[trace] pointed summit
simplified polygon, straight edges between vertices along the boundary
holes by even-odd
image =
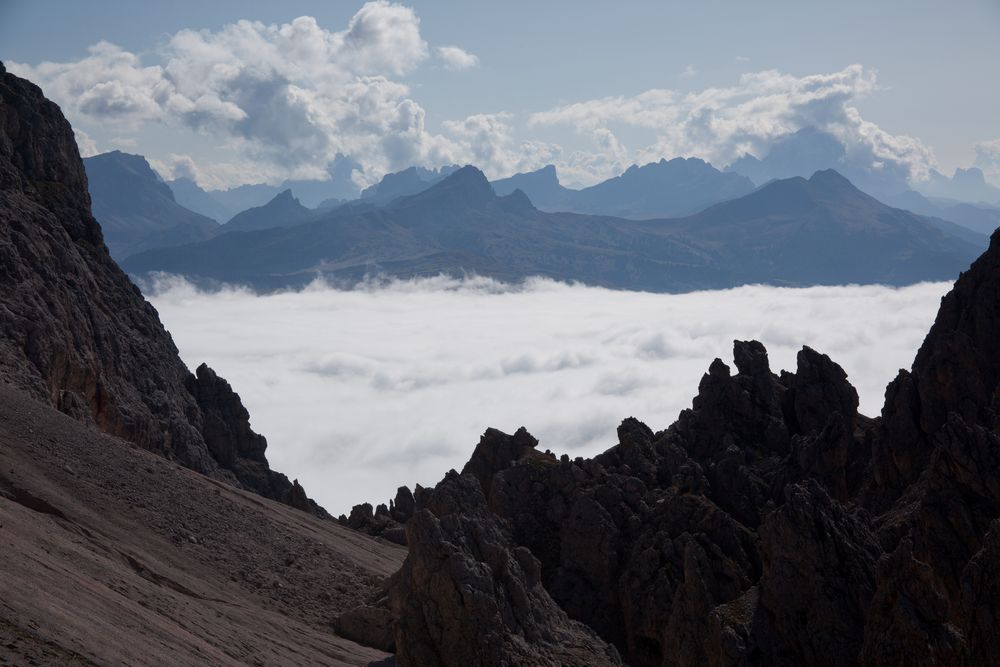
[[[465,165],[426,190],[412,196],[399,199],[392,204],[391,208],[408,208],[430,204],[438,206],[481,208],[496,198],[493,188],[483,172],[471,165]]]
[[[859,191],[850,180],[834,169],[817,170],[809,179],[809,183],[815,186],[830,189],[837,189],[849,191]]]
[[[294,197],[290,189],[285,189],[274,197],[265,205],[249,209],[238,214],[223,226],[222,232],[239,231],[253,231],[277,227],[286,227],[301,223],[311,214],[311,210],[301,205],[298,199]]]

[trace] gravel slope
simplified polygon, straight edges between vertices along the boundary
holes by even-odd
[[[404,550],[206,477],[92,429],[8,387],[0,388],[0,664],[364,664],[387,656],[334,635],[332,618],[362,602],[404,560]]]

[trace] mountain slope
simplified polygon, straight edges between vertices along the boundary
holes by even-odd
[[[915,191],[911,190],[887,200],[887,203],[922,215],[940,218],[963,226],[977,233],[989,235],[1000,226],[1000,208],[966,203],[953,200],[931,200]]]
[[[329,621],[377,594],[380,581],[400,566],[405,550],[189,471],[119,439],[107,436],[0,384],[0,533],[5,544],[0,572],[0,664],[218,664],[309,664],[364,665],[387,656],[380,650],[363,647],[333,633]]]
[[[645,221],[538,211],[520,190],[498,198],[480,171],[467,166],[420,193],[398,199],[386,207],[362,210],[347,206],[319,216],[312,222],[287,229],[219,237],[205,243],[132,256],[123,266],[133,274],[162,271],[186,275],[196,280],[243,282],[266,288],[305,284],[319,275],[349,283],[375,273],[399,276],[476,273],[511,281],[537,275],[617,288],[668,291],[720,288],[755,282],[788,285],[867,283],[907,284],[915,281],[950,278],[968,265],[980,248],[964,239],[950,236],[919,216],[882,205],[833,173],[777,182],[747,196],[720,204],[688,218]]]
[[[227,233],[237,231],[253,231],[276,227],[287,227],[299,224],[311,216],[314,212],[301,205],[297,199],[293,197],[292,192],[289,188],[278,194],[265,205],[249,209],[238,214],[224,224],[220,229],[220,233]]]
[[[899,209],[892,209],[854,187],[847,179],[832,170],[817,172],[810,179],[796,178],[773,182],[748,196],[717,205],[697,214],[663,226],[648,222],[647,227],[674,236],[695,239],[744,281],[794,285],[811,284],[875,283],[902,285],[927,280],[948,280],[964,269],[980,249],[968,241],[964,230],[943,231],[941,224]]]
[[[212,195],[199,187],[195,181],[186,177],[182,177],[166,183],[172,192],[177,203],[191,210],[213,219],[221,223],[231,218],[236,212],[231,210]]]
[[[106,243],[113,257],[120,260],[132,254],[153,248],[174,246],[209,239],[217,232],[218,226],[215,221],[185,208],[176,202],[170,188],[160,180],[143,157],[114,151],[84,159],[94,215],[100,222]]]
[[[265,439],[251,430],[247,412],[230,385],[203,364],[194,375],[187,369],[155,311],[109,255],[100,227],[91,214],[86,175],[70,127],[57,106],[44,98],[39,88],[0,69],[0,267],[0,380],[82,421],[202,473],[318,514],[326,513],[307,498],[302,488],[268,467]]]

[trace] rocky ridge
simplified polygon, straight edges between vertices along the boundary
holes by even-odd
[[[227,383],[205,366],[194,376],[186,367],[153,308],[110,257],[100,227],[91,214],[87,180],[71,128],[56,105],[44,98],[40,88],[7,72],[0,63],[0,379],[82,421],[205,474],[321,515],[326,513],[307,498],[301,487],[268,467],[264,452],[266,441],[251,430],[246,409]]]
[[[418,491],[406,530],[409,553],[401,571],[389,580],[383,605],[395,625],[396,657],[400,665],[574,664],[562,651],[586,647],[592,664],[614,664],[613,646],[629,665],[718,665],[989,664],[998,649],[997,579],[1000,563],[1000,402],[1000,234],[996,232],[987,251],[955,282],[913,364],[888,386],[882,415],[872,419],[858,413],[858,397],[841,366],[808,346],[799,351],[795,372],[772,373],[764,347],[756,341],[736,341],[733,351],[735,370],[717,358],[703,377],[692,405],[667,430],[656,432],[632,417],[620,424],[617,445],[592,459],[554,457],[523,429],[511,436],[489,429],[460,475],[452,470],[436,488]],[[518,603],[528,599],[528,608],[554,610],[543,618],[520,613]],[[474,656],[466,651],[471,640],[485,648]],[[567,635],[562,614],[579,624]]]

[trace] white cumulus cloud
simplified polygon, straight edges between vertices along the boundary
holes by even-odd
[[[798,77],[773,70],[744,74],[735,86],[707,88],[686,94],[667,89],[651,89],[633,96],[613,96],[572,103],[532,114],[528,122],[535,127],[564,125],[595,136],[595,155],[606,156],[608,152],[599,147],[607,133],[620,128],[640,128],[652,132],[656,138],[649,144],[636,147],[630,152],[631,162],[646,162],[678,156],[700,156],[722,167],[748,152],[761,157],[773,141],[810,125],[830,133],[844,143],[850,157],[872,169],[899,168],[905,178],[924,179],[935,162],[932,151],[919,140],[908,136],[891,134],[862,117],[856,106],[857,101],[876,89],[876,73],[859,65],[852,65],[838,72]],[[590,182],[613,174],[596,172]],[[610,167],[614,162],[596,161]]]
[[[10,70],[40,83],[49,95],[63,106],[75,124],[97,126],[113,121],[119,128],[135,128],[150,122],[202,131],[241,156],[230,164],[204,165],[199,171],[241,177],[247,165],[257,165],[260,174],[249,182],[281,177],[322,178],[326,167],[338,154],[357,156],[366,171],[380,174],[415,163],[454,162],[455,147],[446,139],[430,134],[424,126],[424,110],[411,98],[409,87],[399,80],[429,58],[429,47],[420,34],[419,19],[411,8],[381,0],[363,5],[342,31],[328,31],[307,15],[281,25],[242,20],[217,30],[180,30],[148,59],[104,41],[93,46],[85,58],[64,63],[10,64]]]
[[[275,468],[295,477],[328,509],[339,514],[360,501],[385,502],[400,484],[433,484],[450,468],[461,468],[488,425],[511,432],[523,424],[553,452],[591,456],[616,443],[615,428],[625,416],[637,416],[655,429],[665,428],[692,402],[700,378],[716,356],[731,364],[732,340],[756,338],[768,347],[772,369],[794,369],[796,352],[806,343],[842,364],[860,394],[862,413],[875,416],[881,408],[885,386],[902,366],[908,368],[949,285],[940,282],[897,289],[875,286],[792,289],[752,286],[725,291],[670,295],[614,291],[538,280],[513,288],[484,278],[465,281],[439,278],[416,281],[396,281],[347,292],[316,285],[302,291],[260,296],[233,288],[208,295],[181,281],[165,282],[151,299],[190,367],[206,361],[234,385],[249,409],[254,427],[269,438],[268,456]]]
[[[455,46],[444,46],[436,48],[439,57],[444,63],[447,68],[454,70],[464,70],[478,67],[479,63],[479,58],[475,55]]]

